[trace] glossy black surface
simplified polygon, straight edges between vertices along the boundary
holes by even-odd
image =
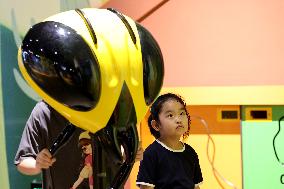
[[[86,17],[85,13],[80,9],[75,9],[75,10],[80,16],[83,20],[85,24],[86,28],[87,27],[90,34],[95,45],[96,43],[97,45],[97,38],[94,30],[91,23],[88,18],[89,17]]]
[[[90,48],[81,36],[77,34],[75,30],[63,24],[49,21],[34,25],[28,32],[23,41],[22,48],[22,56],[24,65],[31,78],[36,82],[38,86],[50,96],[60,102],[74,109],[84,111],[88,110],[94,107],[98,101],[100,94],[100,72],[98,63],[95,56]]]
[[[93,135],[94,144],[93,147],[94,168],[93,169],[94,175],[105,175],[105,177],[94,177],[94,188],[110,188],[119,189],[123,187],[130,173],[135,160],[138,144],[139,139],[136,126],[137,121],[136,114],[132,98],[130,93],[126,85],[124,85],[118,102],[108,123],[107,126]],[[124,149],[125,159],[123,159],[121,151],[121,145]],[[101,164],[100,160],[105,162],[105,164]]]
[[[22,47],[22,54],[24,66],[30,76],[40,88],[57,101],[79,111],[87,111],[94,108],[100,97],[101,83],[101,79],[99,67],[96,57],[82,37],[77,34],[75,30],[63,24],[55,22],[42,22],[32,27],[27,34],[24,39]],[[124,84],[122,88],[120,96],[115,108],[106,126],[102,129],[91,135],[92,139],[93,157],[93,166],[94,188],[105,189],[109,188],[118,189],[122,189],[130,173],[134,163],[137,151],[139,139],[136,126],[137,122],[136,112],[132,97],[126,84]],[[142,54],[144,95],[146,104],[150,105],[159,93],[163,83],[164,71],[164,67],[162,54],[158,44],[150,33],[140,24],[136,23],[140,40],[141,41],[137,41],[134,33],[128,22],[124,22],[134,43],[140,42]],[[73,128],[72,128],[62,132],[65,137],[59,136],[58,139],[61,144],[55,145],[50,150],[53,154],[65,143]],[[88,21],[87,16],[84,11],[76,11],[84,19]],[[126,18],[115,12],[122,21]],[[123,147],[125,155],[124,159],[121,152],[121,146]],[[85,22],[90,32],[91,23]]]
[[[135,109],[132,97],[128,89],[126,84],[124,84],[121,93],[120,97],[107,126],[93,135],[93,162],[95,162],[93,166],[93,175],[101,175],[94,177],[94,188],[122,189],[130,173],[135,161],[139,139],[136,126],[137,122]],[[144,95],[147,106],[154,100],[159,93],[163,83],[164,71],[164,66],[162,54],[158,44],[150,33],[142,26],[136,23],[140,39],[142,55],[143,71],[143,77]],[[122,158],[122,155],[120,150],[121,146],[124,147],[125,159]]]
[[[60,149],[61,148],[66,144],[68,143],[68,142],[71,138],[74,133],[74,132],[76,129],[76,127],[70,123],[70,124],[67,125],[57,137],[55,141],[54,141],[52,146],[49,148],[49,152],[50,152],[52,156],[55,156],[56,154]]]
[[[144,94],[145,100],[147,105],[150,105],[159,93],[163,83],[164,73],[164,65],[162,53],[158,44],[154,38],[151,34],[151,33],[138,23],[136,23],[137,29],[139,34],[142,54],[143,68],[143,76]]]

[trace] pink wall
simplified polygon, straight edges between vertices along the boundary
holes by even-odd
[[[139,19],[142,16],[149,10],[161,2],[163,1],[161,0],[109,0],[109,1],[105,3],[102,7],[103,8],[114,8],[130,17],[135,20]]]
[[[233,86],[256,85],[283,85],[282,73],[284,69],[284,1],[280,0],[198,0],[172,0],[167,3],[142,22],[142,24],[154,35],[161,47],[164,56],[165,64],[165,87],[202,86]],[[142,0],[111,0],[103,7],[112,7],[117,9],[134,19],[138,19],[150,9],[161,1],[155,0],[148,1]]]

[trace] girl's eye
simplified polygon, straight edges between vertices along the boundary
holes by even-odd
[[[173,118],[173,114],[168,114],[167,117],[171,118],[172,116]]]

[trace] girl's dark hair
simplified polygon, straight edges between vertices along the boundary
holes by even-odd
[[[156,139],[160,137],[160,133],[154,129],[151,125],[152,120],[154,120],[158,123],[160,124],[159,115],[164,103],[169,100],[176,100],[184,106],[185,111],[188,118],[188,130],[183,134],[183,138],[185,138],[189,135],[190,125],[190,117],[188,112],[186,108],[186,104],[182,97],[176,94],[171,93],[167,93],[162,95],[161,95],[155,100],[150,109],[150,115],[148,119],[148,125],[151,133]]]

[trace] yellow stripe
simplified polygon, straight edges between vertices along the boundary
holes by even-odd
[[[190,105],[265,105],[284,105],[284,86],[278,86],[233,86],[211,87],[164,87],[161,91],[161,93],[171,92],[176,93],[182,96],[186,102]]]

